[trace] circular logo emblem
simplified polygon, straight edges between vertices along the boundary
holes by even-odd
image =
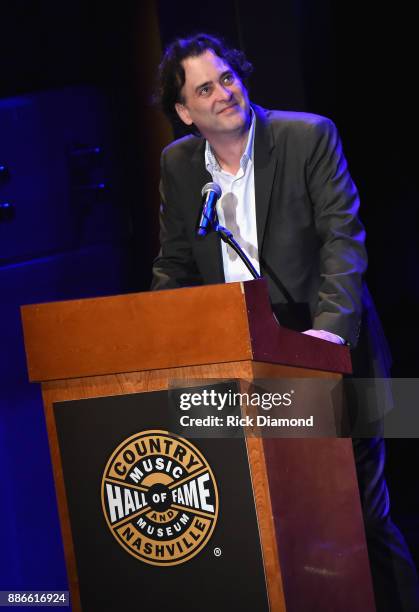
[[[209,465],[199,450],[185,439],[165,431],[151,430],[137,433],[124,441],[117,447],[107,463],[102,480],[102,507],[110,530],[119,543],[133,556],[149,564],[163,566],[174,565],[186,562],[202,550],[212,535],[218,516],[218,493],[215,479]]]

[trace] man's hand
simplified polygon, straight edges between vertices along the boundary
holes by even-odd
[[[338,344],[345,344],[345,341],[339,336],[330,332],[323,330],[318,330],[310,329],[303,332],[302,333],[324,340]]]

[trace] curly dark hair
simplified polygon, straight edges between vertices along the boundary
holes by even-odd
[[[254,67],[246,58],[242,51],[227,47],[222,40],[206,33],[201,33],[188,38],[179,38],[173,41],[166,49],[159,67],[157,92],[154,99],[175,127],[182,124],[175,110],[175,106],[177,102],[183,103],[181,90],[185,82],[185,73],[181,62],[186,58],[199,56],[209,49],[226,62],[245,84]]]

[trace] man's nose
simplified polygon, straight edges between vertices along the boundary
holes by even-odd
[[[224,101],[228,101],[232,98],[232,94],[231,90],[227,87],[219,83],[218,85],[217,92],[218,99]]]

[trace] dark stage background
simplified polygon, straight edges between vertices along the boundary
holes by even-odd
[[[416,101],[412,98],[415,78],[415,19],[404,6],[388,5],[367,16],[364,5],[346,5],[344,9],[324,0],[292,0],[256,2],[122,2],[115,5],[89,0],[3,2],[0,9],[0,362],[0,461],[2,472],[0,515],[0,589],[66,589],[66,579],[39,388],[27,383],[18,308],[19,304],[148,290],[152,260],[157,251],[158,175],[160,149],[173,138],[169,125],[149,103],[161,48],[175,36],[206,30],[222,36],[245,51],[256,67],[250,88],[252,100],[266,107],[309,111],[330,116],[339,128],[353,177],[360,191],[370,259],[368,277],[394,356],[394,377],[418,376],[419,234]],[[419,528],[418,445],[416,440],[388,440],[388,474],[394,515],[419,563]]]

